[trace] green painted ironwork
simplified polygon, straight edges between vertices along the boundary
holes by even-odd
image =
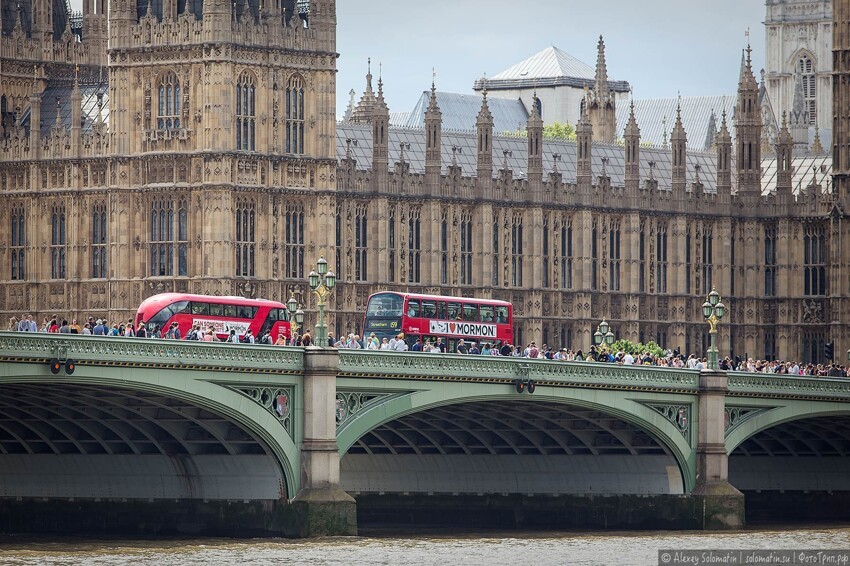
[[[643,403],[657,412],[674,425],[679,432],[687,439],[689,444],[693,444],[691,421],[692,404],[669,404]]]
[[[343,426],[358,415],[362,410],[368,410],[378,406],[396,397],[407,394],[407,392],[393,393],[375,391],[353,390],[338,387],[336,397],[335,413],[336,419],[336,424],[338,429]]]
[[[258,386],[254,387],[234,387],[233,389],[251,399],[262,407],[280,421],[280,422],[291,438],[294,438],[293,413],[294,387],[279,387]]]
[[[750,419],[766,411],[771,411],[774,407],[764,407],[729,405],[727,405],[725,411],[725,437],[729,437],[736,429]]]
[[[810,399],[814,398],[827,399],[841,399],[850,401],[850,379],[842,378],[814,377],[797,377],[742,373],[728,373],[728,385],[731,396],[758,396],[776,398],[788,397]]]

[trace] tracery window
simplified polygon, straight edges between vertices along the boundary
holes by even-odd
[[[420,265],[421,255],[421,210],[417,208],[410,210],[409,229],[409,236],[408,240],[409,248],[409,261],[408,282],[413,283],[420,283],[421,277]]]
[[[465,211],[462,216],[460,228],[461,243],[460,272],[461,279],[460,284],[465,285],[473,285],[472,276],[473,246],[472,239],[472,213],[469,211]]]
[[[639,263],[638,267],[639,271],[639,292],[644,293],[646,292],[646,240],[644,230],[641,230],[639,240]]]
[[[498,220],[494,223],[493,236],[492,270],[492,285],[495,287],[499,285],[499,274],[501,262],[500,243],[499,225]]]
[[[621,255],[621,235],[619,223],[613,223],[609,231],[609,291],[620,291]]]
[[[598,233],[596,225],[594,224],[591,234],[591,290],[598,290]]]
[[[667,280],[668,258],[667,254],[668,238],[666,225],[658,225],[657,229],[655,247],[655,259],[656,263],[655,267],[656,273],[655,283],[656,287],[656,293],[667,293]]]
[[[251,277],[255,276],[255,256],[256,246],[255,235],[256,205],[252,199],[238,199],[236,206],[236,237],[235,241],[236,255],[236,276]]]
[[[814,64],[810,57],[803,55],[798,62],[798,68],[801,76],[804,104],[809,114],[810,124],[815,124],[817,120],[816,87],[816,74]]]
[[[685,275],[686,293],[692,293],[692,253],[691,249],[692,243],[692,239],[690,231],[690,228],[688,228],[685,247],[686,254],[685,267],[686,271]]]
[[[702,238],[702,260],[700,266],[702,287],[700,291],[702,295],[707,295],[712,290],[713,260],[713,236],[711,226],[706,226],[703,231]]]
[[[550,284],[550,273],[551,265],[550,261],[549,238],[549,219],[544,217],[543,230],[543,263],[542,261],[543,269],[543,287],[548,288]]]
[[[65,208],[63,204],[58,204],[53,207],[51,219],[51,279],[64,279],[66,276],[66,254],[67,250],[66,231],[66,221]]]
[[[390,282],[395,282],[396,278],[395,272],[396,270],[396,230],[395,207],[391,206],[389,211],[388,230],[389,274],[389,278]]]
[[[91,219],[92,241],[92,259],[91,278],[107,278],[107,215],[105,203],[98,203],[93,206],[93,210]]]
[[[813,224],[809,224],[804,226],[804,294],[810,296],[826,295],[826,253],[825,232],[823,226]]]
[[[764,244],[765,262],[764,275],[765,279],[764,284],[764,293],[766,297],[776,296],[776,281],[777,235],[775,226],[765,226]]]
[[[511,229],[511,278],[512,286],[520,288],[523,284],[523,233],[522,216],[518,214],[513,217]]]
[[[150,240],[151,262],[151,276],[158,276],[188,276],[188,207],[186,199],[180,199],[176,202],[172,199],[158,199],[153,202],[151,207]]]
[[[336,246],[336,261],[335,265],[337,269],[336,274],[338,280],[343,280],[343,266],[344,264],[342,260],[344,251],[343,246],[343,219],[342,206],[337,204],[336,211],[335,222],[336,234],[335,238]]]
[[[356,209],[354,230],[355,234],[355,281],[368,281],[367,265],[368,259],[368,230],[367,207],[364,205],[358,205]]]
[[[563,289],[572,289],[573,285],[573,233],[571,223],[571,219],[566,218],[561,227],[561,232],[560,236],[561,240],[561,256],[560,260],[561,272],[561,285]]]
[[[236,88],[236,149],[246,151],[255,151],[255,83],[253,74],[244,71],[239,77]]]
[[[26,245],[26,222],[24,208],[22,205],[17,205],[12,208],[11,223],[11,280],[24,280],[26,273],[25,267],[26,259],[25,247]]]
[[[158,86],[158,97],[157,130],[175,130],[181,128],[181,120],[180,122],[182,100],[181,95],[181,89],[178,77],[173,71],[167,71],[160,79]]]
[[[286,207],[284,223],[285,237],[285,277],[290,278],[304,278],[304,253],[305,249],[304,238],[304,215],[303,206],[299,204],[291,204]]]
[[[299,76],[293,76],[289,82],[285,94],[285,121],[286,153],[300,155],[305,153],[304,148],[305,122],[305,91],[303,79]]]
[[[441,278],[441,284],[446,285],[448,281],[448,259],[449,255],[448,250],[449,246],[448,237],[448,223],[447,212],[443,211],[441,220],[440,237],[440,256]]]

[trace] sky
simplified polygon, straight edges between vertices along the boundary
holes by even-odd
[[[429,89],[435,68],[437,90],[471,94],[474,80],[485,75],[491,77],[553,44],[594,68],[599,34],[604,36],[609,79],[630,81],[635,99],[727,94],[736,92],[742,51],[746,45],[748,28],[756,79],[764,63],[764,0],[421,0],[337,0],[338,34],[337,115],[343,116],[352,87],[358,101],[365,87],[367,60],[371,56],[376,89],[379,66],[384,82],[384,92],[390,111],[411,112],[423,91]]]

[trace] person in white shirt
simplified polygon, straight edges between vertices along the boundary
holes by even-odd
[[[624,365],[633,365],[635,360],[635,359],[630,353],[626,352],[624,356],[623,361]]]
[[[393,351],[403,352],[408,350],[408,346],[404,339],[404,334],[399,334],[394,345],[392,347]]]

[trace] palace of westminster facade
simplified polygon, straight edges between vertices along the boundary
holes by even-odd
[[[295,291],[314,322],[315,304],[305,278],[321,254],[339,277],[329,308],[331,331],[358,330],[369,294],[386,289],[505,299],[514,303],[518,344],[533,340],[587,350],[598,322],[607,318],[617,337],[648,341],[689,352],[705,351],[707,330],[700,307],[713,286],[731,309],[720,329],[720,354],[822,361],[823,343],[834,340],[839,357],[850,345],[850,121],[850,0],[835,1],[832,183],[813,180],[793,188],[792,138],[784,127],[775,146],[775,184],[764,191],[758,88],[748,57],[741,72],[735,116],[724,116],[712,153],[688,153],[686,125],[677,120],[669,148],[644,148],[634,118],[623,132],[614,132],[614,100],[608,86],[601,41],[595,87],[586,93],[575,143],[543,141],[541,116],[532,112],[524,140],[495,137],[485,94],[474,134],[443,132],[435,96],[426,114],[424,131],[391,130],[381,80],[375,93],[370,82],[350,122],[336,124],[336,1],[275,0],[265,7],[257,0],[109,0],[84,0],[81,20],[59,12],[53,0],[20,0],[13,9],[5,3],[0,41],[2,113],[0,150],[0,311],[9,317],[26,313],[126,320],[145,297],[167,291],[286,299]]]

